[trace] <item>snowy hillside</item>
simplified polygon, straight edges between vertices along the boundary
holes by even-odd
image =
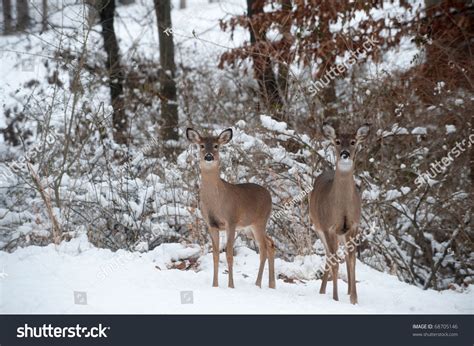
[[[347,286],[340,281],[340,302],[334,302],[331,297],[332,287],[329,281],[327,295],[319,295],[320,280],[306,280],[287,283],[280,279],[275,290],[268,288],[268,279],[265,274],[261,290],[254,285],[258,266],[258,254],[244,247],[237,247],[234,263],[235,290],[227,288],[225,253],[221,253],[220,266],[219,288],[212,288],[212,254],[201,256],[199,247],[185,247],[179,244],[165,244],[147,253],[115,252],[94,248],[84,236],[56,247],[52,245],[43,248],[34,246],[19,250],[12,254],[0,252],[0,266],[4,273],[0,280],[0,313],[69,313],[90,314],[111,313],[166,314],[373,314],[474,314],[474,292],[470,289],[463,293],[448,291],[439,292],[431,290],[425,291],[399,281],[396,277],[376,271],[359,262],[357,268],[359,304],[355,306],[351,305],[345,291]],[[321,264],[319,258],[305,257],[292,263],[276,260],[277,275],[310,277]],[[181,260],[199,256],[196,264],[190,270],[166,269],[180,265]],[[74,291],[87,293],[87,305],[82,305],[74,303]],[[181,299],[181,294],[188,295],[191,290],[192,298]],[[339,276],[345,280],[344,265]],[[183,269],[190,263],[185,262]]]

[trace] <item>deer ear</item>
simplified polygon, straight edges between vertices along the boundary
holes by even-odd
[[[191,128],[187,128],[186,131],[186,136],[188,140],[192,143],[193,143],[197,144],[201,142],[201,137],[198,132]]]
[[[370,126],[372,125],[367,123],[363,125],[357,130],[356,136],[356,140],[359,142],[361,142],[365,141],[368,136],[370,132]]]
[[[231,128],[225,130],[219,135],[218,140],[219,144],[224,145],[222,144],[226,144],[232,139],[233,135],[233,132]]]
[[[334,128],[330,125],[327,123],[323,123],[322,127],[322,131],[323,135],[326,139],[333,140],[336,138],[336,132]]]

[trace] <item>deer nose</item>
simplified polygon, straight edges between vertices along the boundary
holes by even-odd
[[[348,159],[350,157],[350,153],[346,150],[342,150],[344,151],[341,151],[340,156],[342,159]]]
[[[214,156],[210,153],[207,153],[204,158],[206,162],[207,161],[212,161],[214,160]]]

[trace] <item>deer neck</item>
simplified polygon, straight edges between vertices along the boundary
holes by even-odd
[[[355,181],[353,175],[353,169],[346,171],[341,171],[338,167],[335,172],[333,183],[331,190],[331,194],[335,203],[339,205],[343,205],[347,203],[346,202],[351,200],[355,192]]]
[[[217,165],[215,168],[207,169],[201,169],[201,191],[207,194],[211,194],[215,193],[217,194],[224,184],[220,176],[220,169]]]

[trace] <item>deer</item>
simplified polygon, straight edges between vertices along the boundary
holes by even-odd
[[[322,126],[322,133],[324,138],[330,141],[335,150],[336,158],[335,170],[326,171],[316,178],[309,199],[309,213],[311,224],[324,245],[326,253],[326,262],[319,294],[325,294],[329,271],[331,269],[333,285],[333,299],[339,301],[337,284],[339,264],[337,254],[339,243],[350,244],[346,249],[345,257],[348,279],[348,292],[351,304],[357,304],[358,300],[357,296],[355,270],[356,260],[356,247],[354,243],[359,231],[361,211],[361,196],[354,179],[355,160],[362,143],[366,140],[370,131],[370,124],[362,124],[355,133],[340,133],[326,122]]]
[[[186,136],[190,142],[198,145],[200,150],[200,159],[199,163],[201,176],[201,181],[199,195],[201,213],[207,225],[212,244],[213,258],[213,287],[218,287],[219,245],[219,231],[226,231],[227,236],[226,255],[228,267],[228,288],[234,288],[233,271],[233,250],[236,232],[243,230],[254,238],[259,248],[260,264],[255,285],[261,288],[262,277],[266,261],[268,257],[269,281],[269,288],[275,288],[274,260],[275,252],[275,245],[272,239],[266,233],[266,226],[271,213],[272,201],[269,191],[260,185],[252,183],[233,184],[226,181],[220,177],[220,158],[219,151],[222,146],[230,142],[233,136],[233,132],[231,128],[224,130],[217,136],[202,136],[195,130],[187,127]]]

